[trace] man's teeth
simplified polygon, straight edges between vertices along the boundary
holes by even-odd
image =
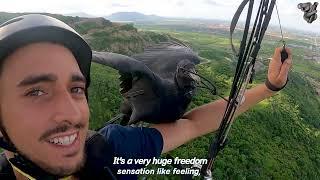
[[[77,137],[77,133],[74,134],[69,136],[67,136],[54,138],[49,140],[50,143],[61,145],[68,145],[72,144]]]

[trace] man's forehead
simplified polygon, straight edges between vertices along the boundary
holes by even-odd
[[[42,68],[50,69],[51,66],[55,65],[60,64],[62,69],[65,65],[71,66],[67,68],[79,68],[77,62],[74,57],[71,51],[62,45],[44,42],[39,43],[33,43],[22,47],[16,50],[5,59],[4,66],[24,66],[26,69],[27,67],[31,70],[41,65],[44,67]]]
[[[78,64],[70,50],[61,45],[50,43],[34,43],[18,49],[7,58],[4,63],[2,69],[2,75],[0,76],[5,76],[9,77],[13,80],[21,81],[21,80],[31,76],[42,76],[50,74],[56,76],[58,80],[61,75],[71,80],[77,73],[77,76],[83,76],[79,68]]]

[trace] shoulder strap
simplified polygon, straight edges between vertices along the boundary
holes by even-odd
[[[82,179],[93,179],[97,180],[110,179],[115,180],[116,176],[114,175],[114,171],[111,167],[113,154],[112,148],[101,134],[94,131],[89,130],[88,135],[86,141],[86,147],[85,145],[86,150],[87,160],[84,169],[78,174],[81,180]]]

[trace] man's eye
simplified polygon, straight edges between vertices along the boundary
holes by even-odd
[[[33,89],[35,90],[32,90],[25,95],[27,96],[41,96],[47,94],[43,91],[38,89]]]
[[[75,87],[71,89],[72,94],[73,93],[80,94],[84,94],[85,92],[85,88],[81,87]]]

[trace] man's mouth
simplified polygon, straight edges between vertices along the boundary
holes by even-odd
[[[68,146],[72,144],[76,141],[78,136],[78,132],[75,132],[75,133],[67,135],[54,137],[48,140],[49,143],[56,145],[64,146]]]

